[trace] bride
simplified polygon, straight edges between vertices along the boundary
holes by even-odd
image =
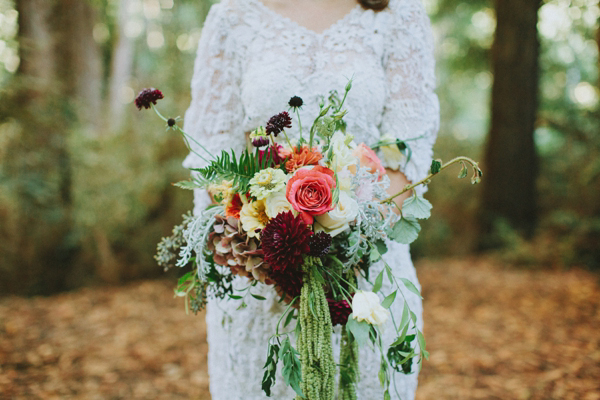
[[[211,8],[205,23],[199,45],[192,82],[192,102],[185,116],[185,131],[213,152],[234,148],[238,154],[246,145],[246,133],[267,122],[272,115],[288,109],[288,99],[298,95],[304,102],[300,117],[310,122],[318,112],[321,96],[327,96],[330,90],[342,92],[350,77],[353,85],[346,101],[347,132],[358,142],[374,144],[384,135],[409,140],[412,155],[409,160],[385,160],[392,183],[391,192],[397,192],[407,183],[425,178],[431,164],[432,150],[439,124],[439,105],[435,91],[433,44],[429,20],[419,0],[273,0],[223,0]],[[261,385],[268,340],[283,310],[273,289],[263,285],[257,288],[266,301],[250,299],[246,308],[239,310],[234,302],[209,303],[206,316],[209,349],[208,362],[212,400],[252,400],[265,398]],[[359,365],[362,376],[357,388],[359,399],[368,400],[384,398],[377,376],[380,358],[376,351],[366,348],[361,350]],[[407,246],[393,242],[384,257],[397,276],[409,279],[420,288]],[[393,399],[413,400],[417,385],[417,373],[409,375],[397,374],[391,389]],[[279,378],[272,392],[275,399],[294,399],[294,392]],[[195,195],[195,212],[201,212],[211,201],[207,192],[196,190]],[[421,326],[422,305],[419,297],[406,290],[409,306],[417,315]],[[203,160],[191,153],[183,164],[188,168],[205,166]],[[389,345],[394,339],[394,329],[386,329],[383,338]],[[401,316],[402,302],[395,302],[391,313]],[[333,335],[334,346],[339,350],[339,331]],[[295,120],[292,136],[298,132]],[[359,282],[365,289],[371,287],[365,282]],[[379,272],[375,264],[373,276]]]

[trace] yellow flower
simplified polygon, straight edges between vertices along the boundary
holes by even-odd
[[[387,164],[388,168],[395,170],[400,170],[401,166],[405,159],[405,157],[400,150],[396,144],[396,139],[390,135],[383,135],[380,140],[387,143],[388,142],[392,144],[380,147],[382,152],[384,160]]]
[[[265,199],[269,194],[277,192],[281,190],[285,187],[287,178],[285,173],[279,169],[267,168],[256,173],[250,181],[250,194],[260,200]]]
[[[221,204],[226,205],[230,203],[233,197],[234,193],[232,185],[232,181],[223,180],[220,184],[210,184],[208,188],[209,193],[215,198],[215,200]]]
[[[265,227],[269,220],[269,218],[266,213],[266,207],[265,200],[257,200],[257,201],[245,203],[240,212],[240,220],[242,224],[242,228],[247,232],[248,237],[254,237],[259,238],[261,230]]]

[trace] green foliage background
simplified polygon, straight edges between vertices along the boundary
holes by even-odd
[[[66,247],[72,256],[64,267],[66,289],[97,282],[116,282],[163,274],[152,259],[156,244],[192,205],[191,193],[171,187],[171,183],[187,178],[187,171],[180,166],[186,151],[180,137],[160,127],[155,117],[140,114],[131,103],[134,94],[143,87],[158,86],[166,95],[160,106],[165,115],[182,116],[189,102],[189,87],[197,39],[211,2],[207,0],[134,0],[139,33],[135,38],[134,76],[124,89],[126,121],[122,129],[110,131],[109,116],[93,131],[83,127],[68,127],[68,149],[72,165],[73,227],[62,243],[51,243],[55,233],[54,222],[62,217],[48,194],[56,190],[56,182],[40,173],[49,150],[41,142],[36,151],[22,154],[21,174],[16,175],[6,168],[7,152],[19,151],[19,143],[31,132],[53,124],[53,116],[40,113],[39,120],[25,121],[19,118],[21,105],[10,101],[20,85],[14,74],[18,65],[17,18],[12,1],[0,0],[0,161],[0,281],[0,291],[45,293],[43,284],[29,285],[22,280],[36,280],[19,269],[27,256],[16,242],[21,228],[17,210],[26,202],[40,222],[34,240]],[[600,216],[600,194],[598,49],[596,38],[600,13],[597,0],[549,0],[541,7],[539,30],[542,41],[540,106],[536,142],[541,161],[539,184],[541,222],[535,239],[527,242],[503,224],[498,224],[497,235],[505,245],[500,255],[512,262],[548,266],[584,265],[599,268]],[[442,128],[435,148],[436,156],[445,160],[460,154],[480,160],[488,128],[490,87],[493,79],[488,61],[496,22],[491,1],[425,0],[436,34],[439,94],[442,107]],[[435,179],[427,196],[434,206],[432,218],[424,224],[420,239],[413,246],[413,255],[433,257],[470,254],[473,250],[478,190],[448,173]],[[117,0],[93,0],[97,20],[93,34],[101,46],[104,71],[109,71],[118,29]],[[150,47],[150,36],[158,31],[164,39],[163,45]],[[149,17],[148,8],[159,4],[159,14]]]

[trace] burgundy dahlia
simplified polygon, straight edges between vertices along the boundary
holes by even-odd
[[[329,252],[330,247],[332,243],[332,236],[324,232],[318,232],[311,237],[309,244],[310,250],[309,255],[316,257],[321,257],[325,255]]]
[[[261,239],[265,260],[272,268],[275,271],[287,272],[287,268],[297,269],[303,263],[303,255],[307,254],[310,249],[309,244],[312,231],[310,231],[300,215],[294,216],[291,211],[279,213],[274,219],[273,217],[261,232]]]
[[[285,271],[280,270],[276,271],[273,270],[269,271],[269,277],[275,284],[280,295],[285,294],[287,299],[290,300],[300,295],[303,284],[303,272],[299,269],[289,269]]]
[[[338,325],[345,325],[347,321],[349,316],[353,312],[351,307],[346,300],[338,301],[331,299],[327,299],[328,304],[332,323],[333,326]]]
[[[140,111],[142,108],[149,109],[152,104],[156,105],[157,100],[163,99],[164,97],[161,91],[157,89],[153,88],[146,88],[141,91],[138,95],[135,100],[135,104]]]
[[[291,119],[288,112],[284,111],[270,118],[267,124],[265,129],[268,134],[272,134],[276,137],[282,131],[286,128],[292,128]]]

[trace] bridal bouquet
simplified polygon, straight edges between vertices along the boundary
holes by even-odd
[[[381,353],[379,378],[388,399],[393,372],[408,373],[427,356],[424,336],[417,326],[417,318],[408,305],[401,287],[420,295],[418,290],[409,279],[397,278],[381,256],[387,252],[386,241],[391,240],[407,244],[415,240],[420,232],[419,220],[430,217],[431,203],[415,193],[404,202],[401,210],[393,199],[421,184],[452,164],[462,163],[460,177],[466,176],[469,165],[473,170],[473,183],[478,182],[482,174],[477,163],[465,157],[459,157],[443,165],[438,161],[433,162],[429,176],[391,196],[387,192],[390,181],[377,155],[366,143],[357,143],[345,130],[343,105],[351,86],[349,82],[342,97],[335,92],[321,102],[319,111],[309,129],[303,132],[298,110],[304,101],[297,96],[290,98],[288,110],[275,115],[250,134],[251,147],[239,154],[229,150],[215,156],[180,129],[176,119],[164,118],[153,106],[164,96],[156,89],[144,89],[135,101],[139,109],[153,107],[168,127],[182,133],[186,144],[193,140],[207,166],[193,170],[193,179],[175,184],[184,189],[207,189],[214,203],[198,215],[185,214],[183,224],[175,227],[172,235],[159,242],[156,259],[162,267],[191,267],[190,271],[180,278],[175,294],[186,298],[186,306],[197,312],[212,298],[239,302],[244,309],[248,295],[262,301],[266,299],[251,291],[257,285],[270,285],[286,306],[268,346],[262,388],[268,396],[275,381],[277,366],[281,361],[283,380],[295,390],[298,399],[333,400],[338,375],[338,399],[355,399],[359,365],[358,346],[370,346]],[[388,156],[410,158],[410,146],[404,141],[384,138],[373,147],[380,147]],[[334,325],[341,325],[342,344],[339,361],[334,360],[331,337]],[[392,324],[398,338],[390,345],[384,347],[381,332],[383,326]],[[300,134],[297,141],[290,140],[285,130],[292,127],[292,115],[296,115]],[[403,302],[403,313],[398,321],[388,310],[397,301]],[[247,285],[242,288],[232,285],[236,275],[246,278]],[[359,290],[357,280],[365,281],[370,290]],[[284,331],[293,319],[297,321],[295,330]],[[383,280],[388,280],[392,289],[383,293]],[[296,338],[294,347],[290,338],[293,334]]]

